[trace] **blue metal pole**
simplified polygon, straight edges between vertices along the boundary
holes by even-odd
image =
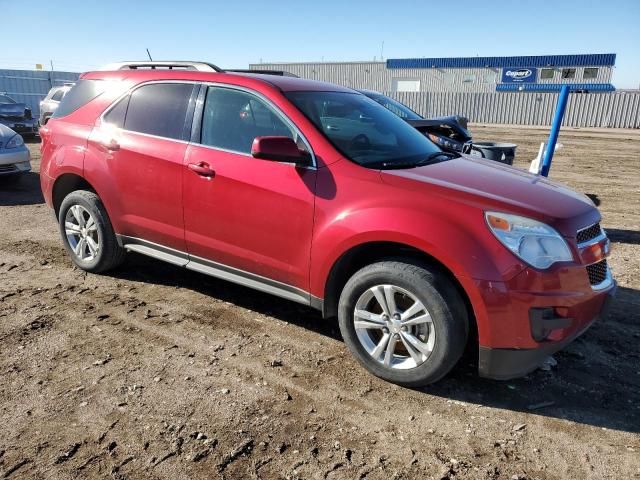
[[[569,85],[564,85],[561,89],[558,100],[557,106],[552,125],[543,160],[540,174],[546,177],[548,176],[555,148],[565,111],[569,93]]]

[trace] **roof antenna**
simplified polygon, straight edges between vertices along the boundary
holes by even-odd
[[[154,61],[153,60],[150,53],[148,48],[146,48],[146,51],[148,55],[150,61]]]

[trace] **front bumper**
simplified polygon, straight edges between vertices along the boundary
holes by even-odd
[[[530,315],[529,322],[529,328],[533,331],[540,327],[541,322],[545,322],[549,327],[556,327],[554,339],[549,341],[542,341],[534,348],[493,348],[481,345],[479,349],[479,362],[478,367],[479,375],[486,378],[501,380],[506,380],[523,376],[539,367],[547,357],[562,349],[587,330],[596,320],[605,318],[616,290],[616,284],[614,280],[609,287],[596,294],[584,305],[574,305],[569,311],[579,312],[579,318],[562,317],[548,318],[544,320],[534,315]]]
[[[0,175],[20,173],[31,171],[30,156],[29,149],[24,145],[14,149],[0,149]]]
[[[15,120],[0,119],[0,123],[2,123],[13,130],[17,133],[30,135],[31,134],[37,134],[39,130],[38,119],[32,118],[33,119]]]

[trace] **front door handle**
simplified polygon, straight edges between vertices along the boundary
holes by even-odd
[[[197,163],[189,163],[188,168],[197,174],[204,177],[210,178],[215,176],[215,172],[207,163],[203,162]]]

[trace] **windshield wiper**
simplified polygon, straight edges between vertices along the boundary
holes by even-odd
[[[417,167],[437,163],[443,160],[436,160],[439,158],[444,157],[447,159],[451,159],[460,157],[458,153],[440,151],[438,152],[434,152],[423,159],[415,161],[397,161],[389,160],[366,163],[365,166],[372,168],[378,168],[387,170],[394,169],[404,169]]]
[[[386,170],[395,169],[400,169],[413,168],[417,166],[417,162],[413,161],[414,162],[402,161],[404,162],[396,161],[378,161],[374,162],[367,162],[362,165],[371,168],[382,169]]]
[[[425,158],[416,163],[416,166],[422,166],[434,163],[438,163],[435,161],[440,157],[445,157],[448,159],[458,158],[462,155],[452,152],[441,151],[432,153]]]

